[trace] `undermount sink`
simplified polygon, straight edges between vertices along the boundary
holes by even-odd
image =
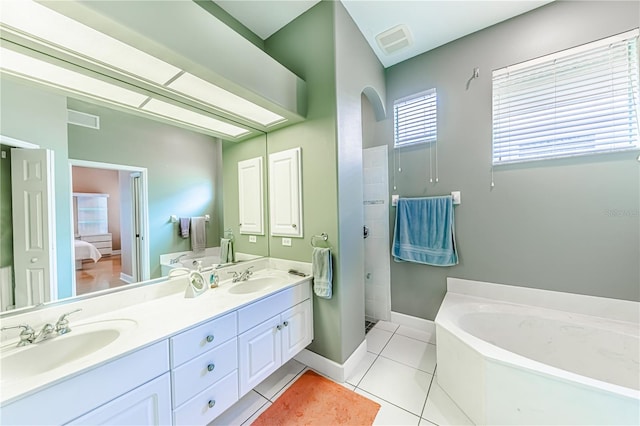
[[[0,362],[2,373],[2,380],[14,380],[41,374],[60,367],[101,350],[118,339],[123,333],[137,325],[136,321],[130,320],[108,320],[76,325],[71,324],[71,332],[22,347],[4,350]]]

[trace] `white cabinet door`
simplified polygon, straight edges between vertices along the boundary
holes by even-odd
[[[301,147],[269,155],[269,193],[271,236],[288,236],[303,237],[302,214],[301,173]]]
[[[251,329],[238,337],[239,353],[240,397],[247,393],[267,377],[281,365],[282,354],[281,353],[281,334],[278,327],[281,327],[280,322],[280,316],[278,315]]]
[[[68,424],[74,425],[166,425],[171,424],[171,402],[169,373],[165,374],[127,393],[104,405],[93,410]]]
[[[309,299],[280,314],[282,327],[281,331],[282,339],[282,364],[295,356],[303,349],[310,344],[313,339],[312,312],[312,305]]]
[[[239,217],[240,234],[256,234],[263,235],[263,178],[262,157],[255,158],[238,162]]]

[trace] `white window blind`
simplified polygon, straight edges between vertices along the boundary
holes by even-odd
[[[505,68],[493,71],[493,165],[500,164],[640,148],[638,125],[639,120],[638,67],[638,29],[629,32]]]
[[[396,100],[393,107],[394,113],[394,148],[421,143],[430,143],[436,141],[437,133],[437,101],[436,88],[397,100]]]

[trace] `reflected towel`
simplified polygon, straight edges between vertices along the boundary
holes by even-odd
[[[180,218],[179,221],[179,231],[181,238],[185,239],[189,237],[190,231],[190,218]]]
[[[235,255],[234,251],[233,240],[224,238],[222,238],[220,245],[220,262],[221,264],[234,262]]]
[[[332,295],[332,261],[330,248],[314,248],[312,255],[312,263],[313,285],[314,293],[319,297],[327,299],[331,299]]]
[[[206,246],[206,222],[204,217],[191,217],[191,240],[192,250],[196,252],[204,250]]]
[[[458,263],[458,259],[455,245],[453,205],[451,196],[419,198],[399,198],[397,206],[392,254],[395,261],[406,261],[438,266],[452,266]]]

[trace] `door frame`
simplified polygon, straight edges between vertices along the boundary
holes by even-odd
[[[70,189],[70,193],[73,194],[73,179],[72,168],[74,166],[132,172],[140,173],[140,191],[138,201],[140,209],[140,227],[141,235],[139,272],[141,277],[141,281],[146,281],[150,279],[149,223],[148,212],[148,173],[147,168],[117,164],[100,162],[85,160],[69,159]],[[72,296],[76,296],[76,274],[72,272]],[[74,230],[73,197],[70,197],[71,211],[71,229]],[[71,262],[72,271],[75,271],[75,263],[73,258]],[[73,237],[70,245],[73,245]]]

